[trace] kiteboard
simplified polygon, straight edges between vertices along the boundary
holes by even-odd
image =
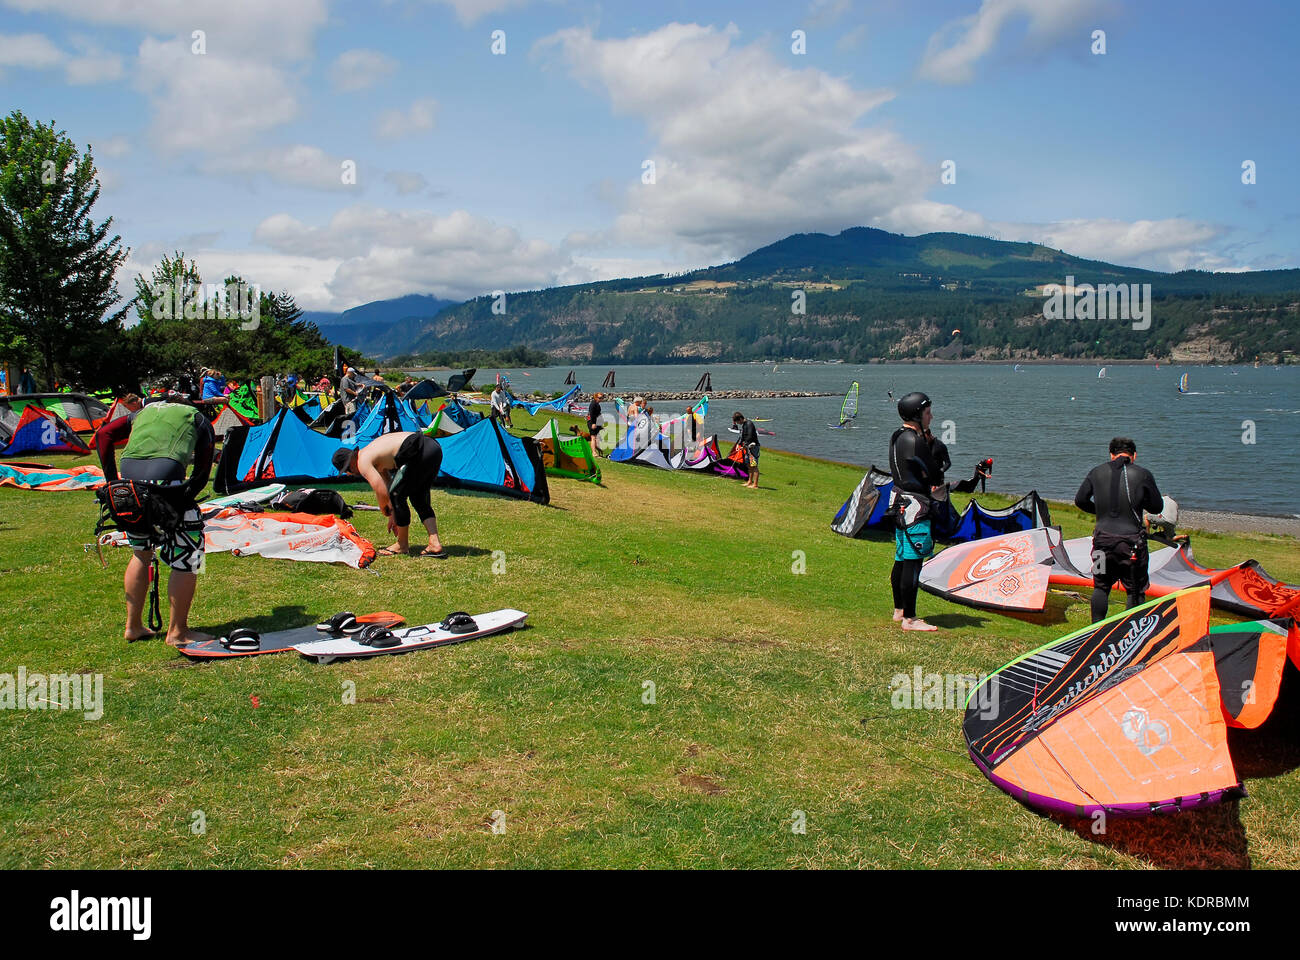
[[[465,642],[516,628],[526,620],[528,613],[512,609],[503,609],[470,617],[464,614],[453,614],[440,623],[433,623],[396,630],[386,637],[370,638],[365,635],[302,643],[293,647],[305,657],[324,665],[340,659],[356,659],[404,653]]]
[[[338,614],[323,623],[260,635],[250,630],[232,630],[228,636],[186,645],[178,648],[181,653],[193,659],[218,659],[284,652],[306,645],[347,637],[371,625],[378,625],[390,629],[401,625],[406,620],[402,615],[384,611],[354,616],[350,614]]]
[[[203,501],[200,505],[202,512],[236,506],[242,503],[268,503],[287,489],[283,483],[275,483],[222,497]]]
[[[756,432],[761,435],[770,436],[777,436],[773,431],[760,427],[756,427]],[[740,430],[738,427],[732,426],[728,428],[729,433],[739,434]]]

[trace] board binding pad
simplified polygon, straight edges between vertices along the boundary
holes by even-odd
[[[232,650],[222,643],[222,638],[190,644],[178,648],[181,653],[193,659],[218,659],[284,652],[295,650],[298,646],[345,637],[349,634],[321,628],[327,625],[323,623],[274,632],[260,637],[258,648],[248,650]],[[400,626],[406,620],[402,615],[383,611],[356,616],[356,625],[350,632],[356,632],[367,625],[376,624],[389,628]]]
[[[477,629],[462,634],[443,629],[438,622],[393,631],[397,642],[391,646],[371,647],[347,637],[299,644],[293,648],[306,657],[324,665],[340,659],[356,659],[399,654],[464,642],[513,629],[523,624],[529,614],[515,609],[503,609],[472,616]]]

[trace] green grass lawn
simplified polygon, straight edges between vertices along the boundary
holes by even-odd
[[[107,570],[86,550],[96,514],[91,494],[0,491],[1,672],[103,673],[106,711],[97,722],[71,712],[0,711],[0,867],[1006,867],[1300,867],[1293,826],[1300,818],[1300,754],[1278,725],[1230,739],[1251,796],[1204,812],[1112,823],[1101,837],[1085,823],[1036,815],[988,784],[965,755],[960,710],[891,710],[890,679],[899,672],[981,673],[1088,622],[1086,599],[1055,591],[1043,616],[1020,619],[954,606],[922,593],[919,612],[945,630],[904,634],[890,622],[892,543],[848,540],[831,533],[828,523],[863,471],[768,451],[758,493],[725,479],[603,463],[604,486],[551,478],[551,507],[468,493],[434,492],[448,560],[380,559],[369,569],[210,555],[191,622],[213,633],[244,623],[267,631],[309,623],[342,609],[399,611],[413,624],[509,606],[530,612],[530,628],[436,651],[321,667],[291,654],[195,665],[158,641],[122,641],[124,549],[109,552]],[[1217,566],[1253,556],[1283,580],[1300,581],[1300,558],[1290,537],[1197,535],[1197,558]],[[379,547],[389,542],[380,514],[359,512],[352,522]],[[1091,527],[1074,509],[1052,503],[1053,519],[1076,537]],[[367,488],[351,487],[344,496],[374,502]],[[493,573],[494,551],[504,551],[505,573]],[[200,810],[207,830],[191,829]]]

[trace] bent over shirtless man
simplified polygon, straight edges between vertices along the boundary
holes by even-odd
[[[360,450],[344,447],[334,453],[333,464],[342,473],[358,473],[370,484],[381,510],[389,519],[388,528],[397,537],[394,544],[377,552],[382,556],[394,556],[409,553],[408,540],[412,506],[428,533],[427,546],[417,554],[424,557],[446,558],[447,554],[439,539],[435,514],[430,501],[431,488],[438,474],[442,459],[442,450],[437,440],[419,433],[391,432],[380,436]]]

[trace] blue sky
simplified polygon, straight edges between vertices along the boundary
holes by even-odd
[[[1300,131],[1295,104],[1300,5],[1285,3],[1142,2],[1038,0],[614,4],[556,0],[403,0],[365,5],[313,0],[119,0],[0,0],[0,82],[7,103],[93,147],[105,189],[95,212],[111,216],[132,254],[124,282],[176,248],[193,257],[208,282],[235,271],[265,287],[291,290],[305,308],[336,309],[416,291],[450,298],[721,263],[794,232],[871,225],[912,234],[945,229],[1049,244],[1075,254],[1159,269],[1255,269],[1300,266]],[[1256,184],[1240,182],[1244,160],[1256,163]],[[956,164],[956,183],[940,183],[941,164]],[[794,30],[805,31],[806,53],[792,51]],[[1105,54],[1092,53],[1095,30],[1105,31]],[[505,31],[505,54],[491,52],[496,30]],[[646,160],[655,162],[655,183],[641,182]],[[356,183],[343,183],[344,164],[355,164]]]

